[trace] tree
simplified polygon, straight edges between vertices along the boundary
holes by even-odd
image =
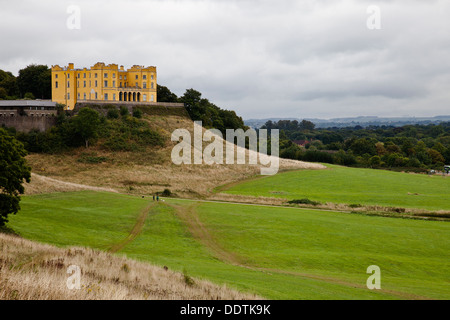
[[[11,72],[7,72],[2,70],[0,70],[0,87],[4,89],[6,92],[5,100],[6,96],[12,97],[14,98],[19,95],[19,90],[17,84],[16,78]]]
[[[200,120],[198,119],[197,118],[201,110],[198,109],[200,109],[201,93],[193,89],[187,89],[183,96],[181,97],[180,98],[180,102],[184,103],[186,109],[193,121],[194,120]]]
[[[157,85],[157,96],[158,102],[163,102],[174,103],[178,102],[178,98],[176,94],[172,93],[167,87],[159,85]]]
[[[0,87],[0,100],[6,99],[8,95],[8,93],[6,89],[2,87]]]
[[[429,149],[427,152],[432,161],[432,163],[436,164],[437,163],[444,163],[445,161],[445,160],[441,153],[434,149]]]
[[[20,95],[23,97],[25,93],[30,92],[36,97],[42,99],[51,99],[51,70],[45,65],[38,65],[32,64],[23,69],[19,70],[19,76],[17,77],[17,81],[18,87],[20,91]]]
[[[90,147],[89,146],[89,141],[94,139],[97,137],[100,124],[101,123],[99,114],[97,111],[87,107],[83,107],[73,119],[73,123],[75,127],[75,129],[85,141],[86,148]]]
[[[31,170],[26,164],[25,158],[26,152],[22,143],[21,143],[12,136],[9,135],[7,131],[2,128],[0,128],[0,202],[0,226],[3,226],[8,220],[7,218],[9,214],[16,214],[20,209],[20,197],[19,195],[24,193],[23,181],[30,182]]]
[[[315,126],[315,124],[310,121],[306,120],[302,120],[300,124],[300,126],[299,124],[301,130],[310,130],[310,131],[314,130]]]
[[[362,138],[355,141],[351,144],[350,149],[357,155],[370,154],[368,155],[372,156],[377,154],[377,149],[376,151],[375,143],[369,139],[365,138]]]
[[[186,109],[191,119],[195,121],[202,121],[202,123],[205,128],[214,128],[220,130],[224,135],[226,129],[236,129],[240,128],[244,130],[249,129],[244,124],[244,122],[241,117],[238,117],[234,111],[226,110],[220,108],[207,99],[203,98],[200,92],[193,89],[187,89],[183,96],[179,97],[179,102],[184,103]]]

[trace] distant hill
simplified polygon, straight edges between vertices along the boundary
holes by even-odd
[[[305,120],[309,120],[315,124],[317,128],[337,127],[360,126],[364,127],[373,126],[380,126],[384,125],[389,126],[399,126],[419,124],[437,124],[450,121],[450,115],[441,115],[443,116],[425,117],[388,117],[366,116],[327,119],[305,118]],[[304,120],[299,118],[267,118],[265,119],[252,119],[244,120],[245,125],[255,128],[259,128],[264,125],[267,121],[272,120],[273,122],[281,120],[295,120],[299,121]]]

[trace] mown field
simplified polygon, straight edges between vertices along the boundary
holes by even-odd
[[[151,206],[151,199],[104,192],[83,191],[26,196],[21,201],[22,210],[10,219],[9,227],[28,239],[64,246],[87,246],[126,255],[132,258],[149,262],[222,284],[271,299],[450,299],[448,271],[450,267],[450,224],[446,222],[385,218],[308,209],[280,208],[167,199]],[[381,290],[373,291],[366,289],[366,268],[372,264],[381,267]]]
[[[450,176],[430,176],[419,174],[412,174],[382,170],[352,168],[332,165],[327,165],[328,170],[303,170],[283,172],[273,176],[262,177],[234,184],[218,190],[230,194],[282,198],[290,200],[305,198],[323,203],[329,202],[336,203],[387,206],[433,210],[450,210],[449,194],[450,190]]]

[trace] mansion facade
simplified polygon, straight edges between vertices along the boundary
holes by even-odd
[[[131,102],[136,103],[140,102],[153,103],[157,103],[157,76],[156,67],[153,66],[147,67],[135,65],[129,69],[125,70],[123,66],[119,66],[115,64],[106,65],[102,62],[98,62],[89,69],[85,68],[81,69],[75,69],[73,63],[69,63],[67,67],[52,66],[52,101],[58,103],[64,104],[67,110],[73,110],[77,102],[82,102],[86,103],[91,102]]]

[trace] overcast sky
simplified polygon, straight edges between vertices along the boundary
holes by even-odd
[[[450,0],[292,0],[264,1],[227,0],[121,1],[117,0],[99,1],[0,0],[0,68],[17,74],[18,70],[32,63],[65,66],[72,61],[76,68],[90,67],[98,61],[123,65],[128,68],[135,64],[157,67],[159,84],[167,86],[179,96],[188,88],[194,88],[219,107],[234,110],[245,119],[275,117],[326,118],[364,115],[387,116],[429,116],[450,114]],[[74,11],[66,12],[71,4],[80,8],[80,29],[70,29],[67,24],[74,26]],[[379,8],[379,15],[367,8],[374,5]],[[370,26],[376,26],[379,20],[381,29],[368,29],[368,19]]]

